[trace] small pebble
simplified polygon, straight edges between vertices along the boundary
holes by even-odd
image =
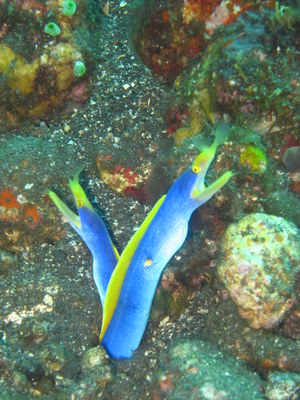
[[[24,189],[27,190],[31,189],[34,185],[34,183],[27,183],[26,185],[25,183]]]
[[[14,265],[16,261],[16,258],[14,254],[4,250],[0,250],[0,262],[1,268],[0,266],[0,271],[4,268]]]
[[[107,364],[107,358],[105,350],[101,347],[97,346],[86,351],[83,356],[82,359],[82,366],[84,370],[87,370],[92,368],[98,365],[103,365]]]
[[[66,125],[65,123],[64,128],[65,133],[68,133],[70,130],[71,129],[69,125],[67,123]]]

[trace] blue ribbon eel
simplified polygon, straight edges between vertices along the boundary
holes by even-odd
[[[190,168],[177,179],[166,194],[155,205],[127,245],[120,257],[108,285],[104,303],[102,326],[100,337],[101,344],[113,359],[131,358],[133,351],[137,349],[139,345],[146,327],[153,299],[162,272],[169,260],[183,244],[187,235],[188,227],[188,222],[194,210],[206,202],[220,189],[226,184],[233,174],[230,170],[226,172],[214,182],[207,187],[204,182],[207,171],[214,158],[218,146],[226,141],[226,132],[221,128],[216,131],[216,137],[212,145],[203,149]]]
[[[73,177],[69,179],[69,184],[75,200],[76,206],[78,211],[78,215],[71,211],[65,203],[52,191],[47,191],[50,197],[56,206],[74,229],[81,237],[89,249],[93,257],[93,277],[103,306],[107,287],[114,269],[117,264],[119,257],[117,250],[113,244],[108,232],[102,219],[94,210],[79,182],[79,175],[82,169],[82,167],[75,172]]]

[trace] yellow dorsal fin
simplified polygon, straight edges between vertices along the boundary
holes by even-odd
[[[156,214],[158,210],[162,204],[166,196],[167,195],[163,195],[157,202],[149,213],[146,218],[131,239],[122,253],[120,258],[114,271],[109,282],[106,293],[105,298],[103,313],[102,325],[100,337],[100,341],[101,341],[111,320],[118,301],[124,279],[132,258],[139,244],[149,225]]]

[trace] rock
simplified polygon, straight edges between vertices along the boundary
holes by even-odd
[[[218,274],[228,290],[231,297],[238,307],[238,311],[242,317],[247,319],[250,326],[255,329],[263,328],[267,330],[278,325],[295,301],[294,288],[296,272],[300,270],[300,249],[299,232],[296,226],[282,218],[259,213],[255,213],[245,217],[238,222],[229,226],[222,240],[218,265]]]
[[[71,385],[66,390],[64,387],[60,395],[59,399],[66,399],[75,398],[79,400],[99,398],[105,398],[104,393],[105,389],[113,380],[113,376],[112,369],[109,358],[106,354],[105,350],[100,346],[88,349],[83,355],[81,361],[82,373],[79,380]]]
[[[83,356],[82,359],[82,367],[84,371],[88,370],[96,366],[104,366],[108,364],[108,356],[107,356],[105,351],[102,347],[98,346],[97,346],[86,351]]]
[[[245,363],[222,353],[215,347],[208,342],[196,341],[187,341],[173,345],[168,355],[168,359],[163,360],[163,367],[158,376],[158,386],[163,395],[156,398],[173,399],[187,399],[194,400],[199,399],[242,400],[259,400],[263,399],[261,392],[263,384],[258,375],[246,367]]]
[[[46,368],[49,372],[56,372],[61,371],[66,361],[66,352],[65,348],[61,345],[56,343],[50,343],[45,349],[42,354],[43,362]]]
[[[287,149],[285,151],[283,155],[283,162],[287,168],[288,172],[299,172],[300,170],[300,146],[295,146]]]
[[[22,337],[27,344],[32,345],[37,344],[45,340],[46,337],[48,333],[48,329],[49,323],[48,323],[44,321],[38,321],[37,318],[33,317],[27,317],[22,320],[20,324],[17,328],[17,331],[20,337]]]
[[[294,310],[291,311],[291,312],[284,321],[284,331],[285,335],[293,339],[295,339],[299,340],[300,338],[300,310]]]
[[[16,391],[19,392],[24,392],[25,389],[27,389],[28,383],[27,379],[25,375],[19,371],[13,371],[12,376],[13,385]]]
[[[299,399],[300,391],[300,374],[294,373],[290,373],[274,372],[269,374],[268,384],[266,390],[265,394],[268,400],[294,400]]]
[[[16,261],[16,258],[14,254],[10,252],[3,250],[0,249],[0,273],[2,273],[6,271],[9,268],[15,265]]]

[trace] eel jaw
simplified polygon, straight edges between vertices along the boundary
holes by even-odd
[[[227,171],[220,177],[214,182],[207,187],[206,188],[203,182],[203,186],[199,188],[199,187],[195,185],[192,191],[191,196],[193,198],[197,200],[202,204],[206,202],[219,190],[223,187],[234,174],[235,173],[231,171]]]
[[[53,191],[48,191],[48,194],[51,199],[60,212],[61,212],[73,228],[78,232],[81,230],[81,224],[80,217],[77,215],[71,210],[69,208]]]

